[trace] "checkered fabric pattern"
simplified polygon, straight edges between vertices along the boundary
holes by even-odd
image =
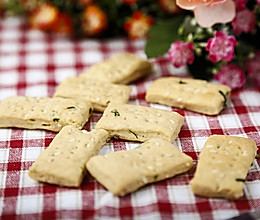
[[[222,199],[210,199],[195,196],[191,191],[190,182],[193,176],[198,160],[198,155],[208,137],[213,134],[233,135],[251,138],[260,146],[260,89],[249,85],[244,89],[233,93],[226,109],[217,116],[207,116],[187,111],[155,104],[150,104],[145,101],[145,91],[157,77],[183,75],[183,71],[178,71],[171,66],[165,57],[151,60],[155,68],[151,75],[130,85],[132,89],[130,104],[148,106],[176,111],[185,116],[185,122],[177,139],[174,143],[177,147],[194,159],[194,166],[189,172],[157,183],[146,186],[124,197],[115,197],[89,175],[87,175],[80,188],[64,188],[37,182],[28,177],[28,169],[43,150],[50,144],[56,133],[40,130],[10,129],[0,129],[0,214],[2,219],[150,219],[227,219],[260,209],[260,159],[255,159],[246,180],[244,190],[244,196],[236,201],[229,201]],[[28,29],[20,19],[9,18],[0,21],[0,101],[9,96],[16,95],[39,96],[52,96],[59,83],[69,76],[76,76],[92,65],[120,52],[126,51],[144,57],[144,40],[131,41],[126,39],[94,40],[89,39],[73,40],[58,36],[47,35],[41,32]],[[111,140],[100,150],[99,154],[105,154],[112,151],[134,149],[138,143],[119,140]],[[91,131],[101,116],[100,113],[94,113],[84,128]]]

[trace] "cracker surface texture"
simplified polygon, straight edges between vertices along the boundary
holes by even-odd
[[[194,177],[191,181],[192,191],[197,195],[207,197],[216,197],[234,200],[238,199],[243,196],[243,189],[245,180],[250,167],[254,160],[257,149],[255,142],[252,140],[247,138],[223,135],[213,135],[208,138],[200,154],[198,163]]]
[[[193,162],[192,158],[182,152],[168,141],[161,139],[151,139],[133,150],[112,152],[106,155],[100,155],[92,157],[87,163],[87,169],[94,178],[115,195],[123,196],[136,190],[144,185],[166,179],[185,172],[189,170],[193,166]]]
[[[104,129],[108,131],[111,137],[134,141],[143,142],[153,138],[161,138],[173,142],[177,137],[184,122],[184,117],[177,113],[166,110],[157,109],[149,107],[134,105],[126,104],[110,103],[104,112],[103,115],[97,123],[96,128]]]
[[[89,102],[85,102],[80,99],[65,99],[60,97],[55,98],[43,97],[35,98],[37,97],[13,96],[5,99],[0,103],[0,127],[14,127],[30,129],[42,129],[49,130],[57,132],[61,130],[65,125],[72,125],[78,128],[82,128],[89,118],[92,106]]]
[[[85,72],[80,75],[80,77],[89,78],[115,83],[122,84],[128,84],[134,81],[143,77],[148,74],[152,72],[152,64],[148,61],[137,56],[133,54],[127,53],[121,53],[116,55],[115,55],[110,58],[103,61],[92,66]]]
[[[230,97],[231,90],[228,86],[217,84],[210,83],[203,80],[172,77],[164,77],[156,80],[154,82],[147,90],[145,98],[147,102],[157,103],[169,106],[175,107],[182,108],[196,112],[209,115],[215,115],[219,114],[226,105]]]
[[[93,156],[97,154],[101,147],[105,144],[108,137],[108,133],[104,130],[101,129],[97,130],[93,129],[90,133],[85,130],[80,130],[72,126],[65,126],[56,136],[51,143],[40,155],[32,165],[29,169],[29,176],[33,179],[38,181],[52,184],[56,184],[61,186],[72,187],[77,187],[81,185],[82,180],[86,173],[85,163]]]
[[[104,110],[110,102],[127,103],[130,97],[131,87],[124,85],[119,85],[93,79],[88,79],[76,77],[69,77],[62,82],[58,87],[53,97],[79,97],[89,102],[93,105],[95,111],[103,112]]]

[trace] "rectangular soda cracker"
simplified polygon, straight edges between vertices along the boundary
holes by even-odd
[[[133,54],[127,53],[122,53],[115,55],[108,59],[102,62],[96,64],[92,66],[85,72],[80,75],[80,77],[95,79],[113,83],[124,84],[128,84],[138,79],[143,77],[148,74],[152,72],[152,66],[150,62],[137,56]]]
[[[54,98],[44,97],[13,96],[5,99],[0,103],[0,127],[14,127],[30,129],[42,129],[49,130],[57,132],[61,130],[65,125],[72,125],[78,128],[82,128],[89,118],[90,114],[92,111],[92,106],[89,102],[85,102],[80,99],[67,99],[59,97]]]
[[[216,115],[220,113],[222,109],[226,106],[227,100],[229,99],[231,90],[228,86],[217,84],[210,83],[206,81],[202,80],[194,79],[183,79],[175,77],[165,77],[155,80],[154,82],[147,90],[145,98],[147,102],[157,103],[169,106],[175,107],[182,108],[196,112],[209,115]]]
[[[104,130],[101,129],[97,130],[93,129],[90,133],[85,130],[80,130],[72,126],[65,126],[55,137],[49,146],[49,147],[44,150],[32,165],[29,169],[29,176],[33,179],[38,181],[52,184],[56,184],[61,186],[72,187],[79,187],[86,172],[85,164],[88,160],[99,151],[101,147],[105,144],[108,137],[108,133]]]
[[[112,152],[106,155],[99,155],[93,157],[86,163],[87,169],[94,178],[115,195],[123,196],[136,190],[144,185],[166,179],[185,172],[189,170],[193,166],[193,162],[192,158],[182,152],[168,141],[161,139],[151,139],[133,150]]]
[[[192,192],[197,195],[207,197],[216,197],[234,200],[239,199],[243,194],[243,190],[245,179],[256,154],[257,148],[255,142],[247,138],[222,135],[214,135],[209,137],[202,150],[199,156],[199,159],[196,171],[194,177],[191,181]]]
[[[108,131],[111,137],[113,137],[128,140],[143,142],[153,138],[161,138],[173,142],[177,137],[184,122],[184,117],[177,113],[165,110],[157,109],[149,107],[135,105],[112,103],[110,103],[104,112],[103,115],[97,123],[96,128],[104,129]]]
[[[77,77],[69,77],[60,84],[55,93],[53,97],[79,97],[87,101],[91,102],[93,106],[95,111],[103,112],[104,110],[110,102],[127,103],[130,97],[131,87],[124,85],[119,85],[111,83],[101,81],[97,80],[81,78]]]

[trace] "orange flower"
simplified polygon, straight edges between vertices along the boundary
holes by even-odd
[[[35,10],[32,13],[29,19],[29,22],[32,28],[34,28],[46,31],[49,30],[51,30],[56,21],[57,21],[59,12],[57,8],[51,4],[49,3],[45,3],[43,4]]]
[[[86,7],[83,14],[83,30],[87,37],[88,36],[95,36],[101,33],[107,28],[108,24],[107,17],[103,10],[99,7],[95,5],[90,5]]]
[[[177,6],[176,1],[177,0],[159,0],[159,3],[162,9],[167,12],[173,14],[180,12],[182,10]]]
[[[203,27],[210,27],[215,24],[218,23],[225,23],[230,22],[234,19],[235,15],[235,4],[233,0],[177,0],[177,5],[182,8],[185,9],[189,10],[193,10],[194,12],[195,17],[199,25]]]
[[[72,20],[67,14],[63,13],[59,13],[57,21],[53,26],[52,31],[58,33],[67,35],[72,34],[73,30],[72,25]]]
[[[153,21],[152,17],[146,15],[141,12],[137,11],[138,12],[134,12],[130,18],[125,22],[124,27],[125,30],[131,38],[135,39],[138,38],[146,37],[148,32],[150,29],[152,25]]]

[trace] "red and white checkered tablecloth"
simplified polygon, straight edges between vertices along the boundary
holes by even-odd
[[[135,192],[124,197],[115,197],[91,177],[87,175],[80,188],[64,188],[36,182],[28,177],[28,169],[43,150],[49,145],[56,133],[40,130],[10,129],[0,128],[0,219],[124,219],[226,219],[260,209],[260,159],[255,159],[246,180],[244,190],[244,196],[236,201],[229,201],[222,199],[211,199],[198,197],[193,194],[189,183],[194,174],[198,159],[198,155],[208,137],[213,134],[223,134],[252,138],[260,147],[260,89],[249,85],[244,89],[232,93],[228,107],[217,116],[207,116],[187,111],[154,104],[148,104],[145,100],[145,92],[149,85],[158,77],[183,74],[174,69],[164,56],[163,58],[151,60],[154,65],[154,70],[151,75],[130,85],[132,89],[131,96],[129,103],[148,106],[176,111],[185,116],[185,122],[177,139],[174,143],[177,147],[194,159],[194,166],[188,173],[153,184],[144,187]],[[94,40],[89,39],[75,40],[69,39],[59,36],[51,36],[34,30],[30,30],[18,18],[10,18],[0,21],[0,101],[9,96],[16,95],[39,96],[52,96],[59,83],[69,76],[76,76],[92,65],[105,59],[116,53],[126,51],[145,57],[144,50],[144,40],[131,41],[126,39]],[[118,140],[111,140],[101,150],[98,154],[105,154],[110,151],[127,150],[136,147],[137,143]],[[88,130],[92,130],[101,116],[101,113],[94,113],[84,127]]]

